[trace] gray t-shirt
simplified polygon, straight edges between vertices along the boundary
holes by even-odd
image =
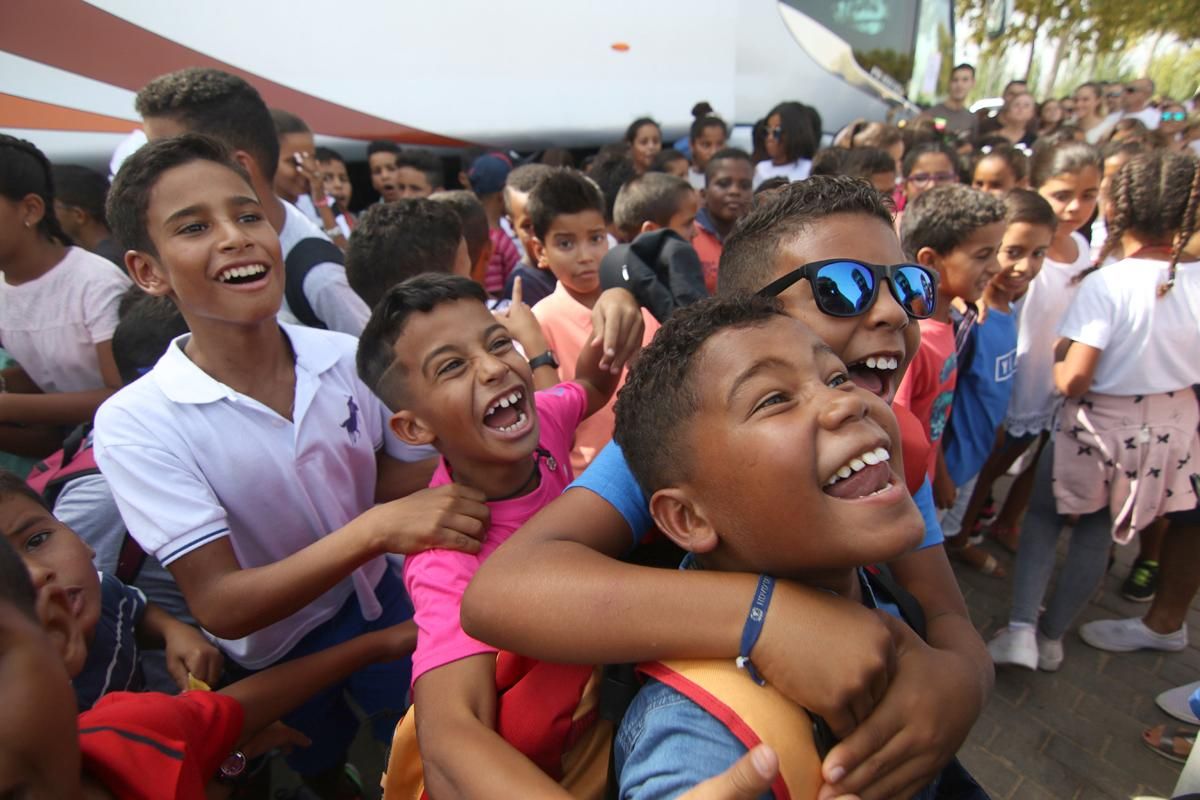
[[[971,139],[976,138],[978,131],[978,121],[975,115],[965,108],[955,110],[948,107],[942,102],[929,109],[927,113],[936,118],[942,118],[946,120],[946,130],[956,136],[965,131]]]

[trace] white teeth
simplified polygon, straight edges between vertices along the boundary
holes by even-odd
[[[218,277],[218,281],[225,282],[232,278],[250,277],[256,275],[262,274],[266,272],[266,267],[261,264],[255,264],[242,267],[235,267],[224,271]]]
[[[868,466],[873,466],[890,460],[890,453],[885,447],[878,447],[849,460],[846,464],[839,468],[824,485],[828,486],[848,477]]]
[[[512,402],[509,397],[504,397],[499,400],[498,405],[501,408],[506,408],[510,406]]]
[[[497,429],[502,432],[510,432],[518,429],[523,426],[527,419],[525,412],[520,412],[517,420],[513,423],[507,426]]]
[[[869,357],[864,362],[867,367],[872,369],[876,368],[877,360],[873,357]]]
[[[515,404],[520,399],[521,395],[517,392],[513,392],[513,393],[509,395],[508,399],[511,404]]]

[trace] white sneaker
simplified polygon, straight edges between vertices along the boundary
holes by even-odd
[[[1064,659],[1063,639],[1048,639],[1037,633],[1037,639],[1038,661],[1037,666],[1039,670],[1050,672],[1057,671],[1061,666]]]
[[[1113,652],[1128,652],[1144,649],[1154,649],[1174,652],[1182,650],[1188,645],[1186,624],[1179,630],[1170,634],[1158,634],[1147,627],[1141,618],[1093,621],[1080,627],[1079,632],[1080,638],[1089,645],[1098,649]]]
[[[996,666],[1011,665],[1033,670],[1038,667],[1039,653],[1036,634],[1033,626],[1024,626],[1014,627],[1010,626],[1000,630],[988,644],[988,650]]]

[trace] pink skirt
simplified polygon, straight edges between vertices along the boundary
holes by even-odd
[[[1066,400],[1060,412],[1054,440],[1054,492],[1058,513],[1068,515],[1092,513],[1107,507],[1111,512],[1113,538],[1119,543],[1127,543],[1134,534],[1165,513],[1195,508],[1198,503],[1191,476],[1200,472],[1200,410],[1191,388],[1163,394],[1124,397],[1089,393],[1080,398]]]

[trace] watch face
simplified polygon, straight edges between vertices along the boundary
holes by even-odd
[[[247,759],[243,752],[239,751],[233,751],[221,764],[219,769],[220,773],[223,777],[230,778],[237,777],[243,773],[247,764]]]

